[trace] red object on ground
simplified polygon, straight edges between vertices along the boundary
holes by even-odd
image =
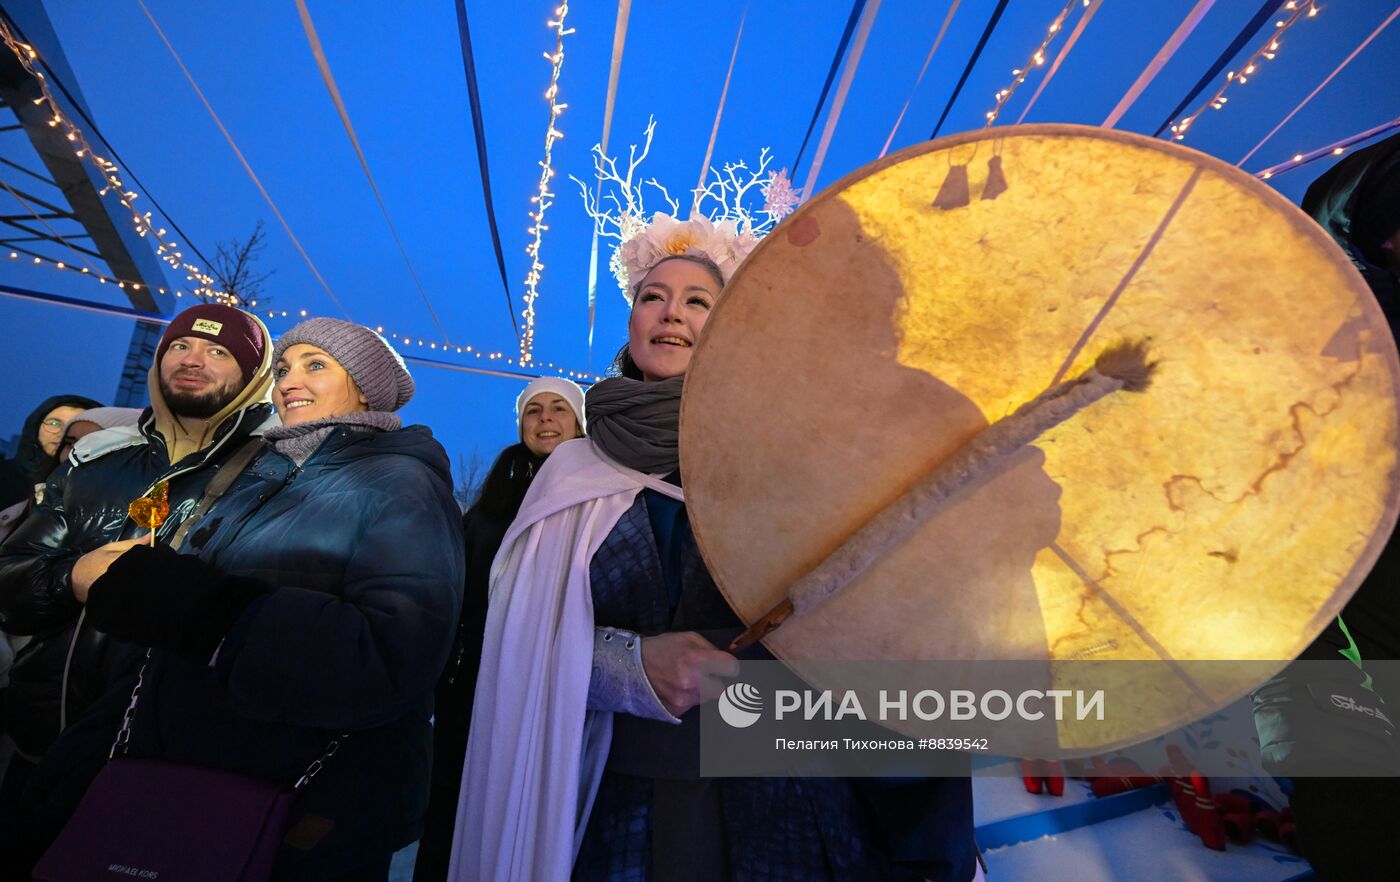
[[[1021,764],[1022,779],[1027,792],[1034,794],[1043,792],[1053,796],[1062,796],[1064,789],[1064,774],[1058,764],[1051,761],[1022,759]]]
[[[1047,794],[1058,797],[1062,796],[1064,791],[1064,773],[1058,763],[1050,761],[1042,761],[1040,767],[1045,781]]]
[[[1229,840],[1238,844],[1246,844],[1255,837],[1255,802],[1242,793],[1229,792],[1215,795],[1214,802],[1222,817],[1225,831]]]
[[[1193,772],[1191,776],[1191,784],[1195,792],[1197,833],[1208,848],[1223,851],[1226,846],[1226,836],[1223,818],[1211,795],[1209,780],[1198,772]]]
[[[1178,810],[1189,831],[1193,833],[1197,832],[1195,792],[1189,780],[1179,777],[1171,779],[1172,792]]]
[[[1179,745],[1174,743],[1166,745],[1166,752],[1175,774],[1184,778],[1190,776],[1193,770],[1192,765]]]
[[[1021,767],[1023,782],[1027,792],[1033,794],[1037,794],[1042,793],[1043,781],[1042,777],[1038,774],[1036,761],[1023,759],[1021,762]]]

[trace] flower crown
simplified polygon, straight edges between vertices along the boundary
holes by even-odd
[[[773,159],[766,147],[760,153],[757,167],[751,171],[745,162],[726,163],[721,171],[710,167],[701,186],[691,191],[693,198],[689,220],[679,221],[680,205],[655,178],[641,180],[637,171],[649,152],[655,125],[654,118],[646,126],[643,146],[631,145],[625,174],[619,170],[617,160],[606,155],[597,144],[593,149],[597,186],[594,190],[576,176],[570,178],[579,185],[587,212],[594,220],[598,235],[618,241],[609,264],[630,306],[636,286],[655,265],[667,257],[690,255],[706,257],[718,266],[726,283],[763,236],[796,207],[798,199],[784,171],[772,172],[767,169]],[[670,212],[656,212],[647,221],[643,187],[651,186],[669,206]],[[748,209],[743,200],[757,186],[765,201],[757,213]],[[617,191],[603,193],[605,184]]]

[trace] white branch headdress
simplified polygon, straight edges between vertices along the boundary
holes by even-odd
[[[609,265],[630,305],[635,287],[662,258],[689,254],[707,257],[719,267],[726,283],[763,236],[796,207],[798,199],[784,171],[770,172],[771,153],[764,147],[753,170],[744,161],[724,164],[722,170],[710,168],[703,186],[693,190],[689,220],[677,220],[680,205],[655,178],[642,180],[637,169],[649,153],[655,125],[654,118],[647,124],[643,146],[631,145],[625,172],[619,169],[617,159],[607,156],[598,145],[593,148],[598,189],[591,189],[583,180],[570,176],[580,187],[587,213],[593,218],[600,236],[617,240]],[[670,212],[656,212],[648,221],[643,195],[648,186],[667,203]],[[744,202],[756,188],[764,199],[763,206],[754,212]]]

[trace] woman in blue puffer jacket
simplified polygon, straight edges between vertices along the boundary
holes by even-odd
[[[463,543],[447,455],[425,426],[402,427],[394,412],[410,399],[414,384],[397,353],[376,333],[348,322],[318,317],[299,324],[277,341],[273,401],[284,423],[267,433],[268,447],[189,533],[183,552],[135,545],[117,558],[91,588],[87,614],[96,625],[118,639],[154,647],[131,725],[129,755],[227,770],[289,787],[336,740],[339,746],[298,796],[273,878],[294,880],[386,879],[391,854],[418,838],[428,789],[434,681],[448,658],[464,576]]]

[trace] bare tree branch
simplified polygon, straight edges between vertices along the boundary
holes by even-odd
[[[262,306],[271,302],[271,298],[263,294],[265,282],[274,274],[275,270],[259,272],[256,265],[266,247],[266,234],[263,221],[258,220],[249,236],[244,241],[218,242],[210,271],[220,289],[232,297],[239,306]]]
[[[478,450],[474,449],[469,460],[459,453],[457,457],[457,466],[458,482],[454,494],[464,513],[476,498],[486,477],[487,467]]]

